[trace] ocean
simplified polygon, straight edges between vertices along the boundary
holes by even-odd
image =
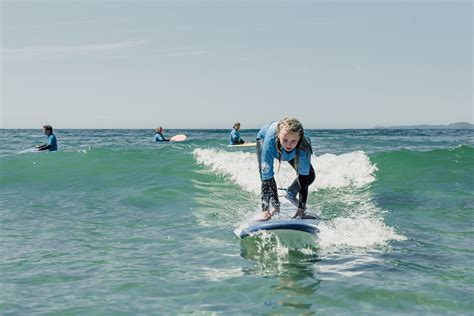
[[[209,315],[243,314],[310,315],[474,315],[474,132],[470,130],[306,130],[312,141],[316,179],[310,188],[308,207],[322,218],[315,246],[295,249],[282,245],[277,239],[262,235],[253,246],[245,245],[233,232],[260,211],[259,194],[260,184],[254,148],[229,148],[227,144],[229,130],[165,130],[165,137],[185,133],[189,140],[175,143],[153,143],[154,130],[56,130],[59,152],[19,153],[47,140],[40,129],[2,129],[0,155],[0,315],[167,315],[186,314]],[[288,185],[296,175],[283,161],[276,177],[279,186]],[[242,131],[242,139],[253,141],[257,131]]]

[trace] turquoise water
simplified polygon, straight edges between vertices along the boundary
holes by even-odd
[[[233,149],[226,146],[227,130],[166,130],[166,137],[184,132],[190,138],[184,143],[158,144],[152,142],[153,132],[146,130],[56,130],[60,151],[53,153],[18,153],[46,140],[40,130],[0,130],[0,244],[0,293],[0,315],[85,315],[176,314],[271,314],[366,315],[370,314],[457,315],[473,314],[474,254],[473,212],[474,204],[474,132],[467,130],[309,130],[315,153],[313,160],[318,178],[310,188],[309,203],[311,209],[323,218],[315,248],[294,249],[286,247],[270,236],[258,236],[254,244],[248,246],[234,236],[234,230],[248,222],[259,210],[259,184],[254,149]],[[295,176],[284,162],[276,178],[279,185],[287,185]],[[242,137],[250,141],[257,131],[243,131]]]

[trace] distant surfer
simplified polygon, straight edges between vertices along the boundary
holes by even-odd
[[[57,149],[58,149],[56,136],[53,133],[53,127],[50,125],[44,125],[43,128],[43,132],[47,137],[47,143],[45,144],[35,146],[35,147],[38,151],[42,151],[46,150],[51,151],[57,151]]]
[[[309,218],[310,216],[305,214],[309,186],[315,179],[315,172],[311,164],[312,147],[309,137],[305,136],[302,124],[296,118],[288,117],[279,121],[273,122],[266,125],[261,128],[257,135],[257,156],[261,181],[262,216],[260,220],[267,220],[280,211],[280,205],[276,182],[274,178],[274,169],[273,165],[275,157],[279,162],[279,168],[282,160],[287,161],[295,170],[298,176],[288,188],[286,198],[297,206],[297,210],[293,218]],[[296,198],[299,192],[299,199]]]
[[[163,135],[163,128],[160,126],[155,129],[155,138],[154,136],[155,142],[165,142],[170,141],[170,139],[166,139]]]
[[[241,126],[240,122],[236,122],[233,127],[231,133],[230,131],[229,144],[232,145],[237,145],[246,143],[240,136],[240,126]]]

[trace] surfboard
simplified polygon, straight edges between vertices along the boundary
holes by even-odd
[[[30,148],[22,150],[19,152],[18,153],[18,154],[31,153],[36,153],[45,152],[48,150],[39,151],[37,148],[33,147],[35,148]]]
[[[256,143],[243,143],[245,144],[232,145],[228,145],[228,147],[255,147],[256,145]]]
[[[288,233],[288,231],[305,233],[315,235],[320,232],[317,226],[320,220],[312,219],[271,219],[267,221],[254,221],[248,226],[238,229],[234,232],[239,239],[243,239],[256,233],[260,231],[270,231],[278,233],[280,232],[284,232]]]
[[[184,141],[187,139],[187,136],[183,134],[177,134],[179,135],[174,135],[174,136],[170,138],[170,142],[171,141],[177,142]]]
[[[261,231],[269,231],[285,238],[292,235],[296,235],[307,234],[315,236],[319,233],[318,225],[320,221],[319,216],[306,213],[307,218],[292,219],[295,209],[287,204],[288,205],[281,205],[279,214],[275,215],[269,220],[265,221],[255,220],[251,221],[248,225],[243,225],[234,231],[235,235],[241,239],[251,236]],[[294,205],[296,203],[290,199],[285,195],[286,200]],[[278,188],[280,190],[285,191],[288,189]]]

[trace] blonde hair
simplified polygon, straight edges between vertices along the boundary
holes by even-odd
[[[297,174],[298,174],[299,160],[300,154],[302,150],[306,151],[310,155],[312,152],[311,145],[307,141],[304,136],[304,129],[302,125],[299,120],[293,117],[287,117],[280,120],[277,125],[275,132],[276,140],[276,149],[278,153],[278,163],[279,161],[278,172],[281,164],[281,154],[282,148],[279,137],[280,132],[284,130],[296,133],[298,133],[300,137],[298,144],[296,145],[295,168]]]

